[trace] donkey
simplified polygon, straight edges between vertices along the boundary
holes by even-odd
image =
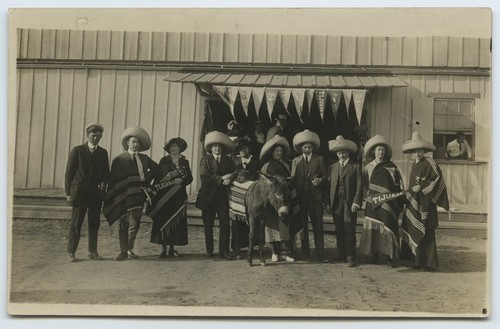
[[[245,209],[249,227],[249,248],[247,256],[248,265],[252,267],[252,262],[254,238],[258,236],[260,265],[265,266],[265,260],[263,255],[264,235],[265,233],[264,228],[267,219],[278,216],[282,219],[287,215],[289,210],[290,194],[288,183],[280,177],[260,173],[259,179],[248,188],[245,197]]]

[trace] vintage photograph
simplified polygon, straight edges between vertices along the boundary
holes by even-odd
[[[291,317],[484,318],[491,314],[491,285],[492,11],[487,8],[265,8],[60,9],[18,8],[9,10],[9,188],[8,313],[14,315],[118,316]]]

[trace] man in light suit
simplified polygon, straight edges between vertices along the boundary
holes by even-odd
[[[319,136],[313,132],[306,130],[294,136],[293,143],[295,149],[300,155],[293,159],[291,172],[291,176],[296,188],[299,197],[301,201],[301,211],[300,215],[302,222],[303,231],[301,244],[302,246],[302,252],[305,257],[309,257],[309,248],[308,225],[309,217],[312,224],[316,251],[318,261],[322,263],[328,263],[328,259],[324,256],[323,216],[323,195],[327,173],[324,159],[319,155],[312,152],[319,150],[320,142]]]
[[[72,206],[72,211],[67,250],[69,257],[69,261],[73,262],[77,261],[75,255],[79,242],[81,229],[85,216],[88,211],[88,224],[89,238],[88,255],[90,259],[99,260],[103,260],[97,251],[98,232],[100,225],[100,215],[103,201],[102,199],[109,177],[109,165],[108,154],[106,150],[98,145],[103,133],[103,126],[98,123],[93,123],[88,125],[85,129],[88,141],[81,145],[74,147],[70,153],[66,169],[65,178],[65,190],[67,198],[67,203]]]
[[[230,233],[228,187],[236,175],[235,165],[232,159],[226,155],[234,151],[234,145],[227,135],[217,131],[211,131],[205,137],[205,147],[207,154],[201,159],[200,166],[200,170],[201,186],[197,198],[195,206],[202,210],[202,217],[204,225],[206,248],[208,257],[213,256],[214,243],[213,240],[213,228],[216,213],[219,221],[219,256],[228,260],[232,259],[229,253],[229,247]]]
[[[330,187],[327,194],[326,203],[326,209],[328,213],[333,212],[337,242],[338,261],[347,261],[350,268],[355,266],[356,252],[356,232],[357,212],[360,208],[362,204],[363,193],[362,174],[361,167],[348,158],[350,154],[356,152],[357,148],[356,144],[349,140],[345,140],[340,134],[335,140],[329,141],[329,147],[330,151],[335,153],[340,160],[332,165],[329,171],[329,177]]]

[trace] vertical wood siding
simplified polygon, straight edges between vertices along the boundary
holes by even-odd
[[[120,135],[126,127],[136,125],[143,127],[152,136],[152,148],[146,152],[156,162],[164,155],[163,146],[166,140],[179,136],[183,137],[189,145],[185,155],[192,165],[193,173],[197,178],[200,152],[198,135],[201,125],[203,113],[203,101],[192,84],[169,83],[164,81],[165,73],[150,71],[46,69],[20,69],[18,73],[18,101],[15,170],[14,184],[16,188],[63,188],[66,163],[71,148],[86,141],[84,126],[91,122],[101,122],[105,129],[100,145],[108,150],[111,160],[122,151]],[[194,180],[189,192],[196,193],[198,181]]]
[[[393,148],[393,156],[395,162],[401,170],[406,184],[412,161],[409,155],[404,155],[401,150],[403,142],[410,139],[414,125],[412,121],[412,100],[427,97],[429,93],[480,93],[483,99],[491,99],[491,94],[489,83],[489,77],[461,76],[445,75],[439,76],[417,75],[398,76],[408,84],[408,88],[398,88],[376,89],[373,97],[375,104],[370,123],[371,135],[380,134],[385,137]],[[442,163],[441,167],[445,178],[451,203],[461,205],[480,205],[487,209],[489,188],[490,184],[488,170],[490,164],[452,164]],[[424,124],[432,124],[432,114]],[[487,111],[490,109],[482,109],[476,106],[475,111]],[[482,143],[489,143],[485,139]]]
[[[486,38],[436,37],[373,37],[327,36],[259,34],[255,35],[230,33],[147,32],[96,31],[19,29],[18,58],[57,59],[168,61],[178,61],[244,63],[323,64],[412,66],[461,67],[481,67],[486,68],[491,66],[490,40]]]

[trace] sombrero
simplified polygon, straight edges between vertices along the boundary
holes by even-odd
[[[293,141],[294,149],[295,149],[297,153],[302,153],[301,146],[305,143],[311,143],[313,146],[313,151],[317,151],[319,148],[320,144],[320,140],[319,136],[315,133],[307,129],[303,131],[298,133],[294,136]]]
[[[140,152],[148,150],[151,146],[151,140],[149,135],[143,128],[137,127],[128,127],[122,134],[122,145],[125,150],[129,149],[128,148],[127,142],[130,137],[135,137],[139,139],[140,143],[139,149],[138,151]]]
[[[278,145],[283,147],[283,159],[285,162],[288,158],[290,153],[290,147],[288,142],[285,138],[278,135],[275,135],[275,136],[265,143],[262,148],[260,154],[260,159],[261,163],[266,163],[271,156],[271,153],[274,149]]]
[[[385,148],[385,154],[384,158],[390,160],[392,157],[392,150],[391,146],[387,143],[384,137],[380,135],[375,135],[367,141],[364,147],[364,154],[367,162],[373,161],[374,157],[374,156],[372,152],[374,150],[376,146],[383,145]]]
[[[89,132],[96,130],[103,132],[104,129],[102,124],[98,123],[91,123],[85,127],[85,130],[86,134],[89,134]]]
[[[414,131],[412,134],[412,139],[408,141],[407,141],[402,145],[402,149],[403,153],[413,153],[411,152],[418,149],[422,149],[426,152],[433,152],[437,149],[436,148],[433,144],[423,139],[418,131]]]
[[[205,149],[208,153],[212,153],[211,148],[212,144],[221,144],[223,149],[221,153],[226,154],[233,152],[235,147],[235,146],[232,140],[225,134],[221,132],[217,131],[212,131],[208,133],[207,133],[205,137]]]
[[[169,153],[170,153],[170,148],[172,145],[173,144],[177,144],[179,147],[179,153],[181,153],[186,150],[187,146],[187,142],[183,139],[179,137],[177,137],[169,140],[164,146],[164,150]]]
[[[345,139],[342,135],[338,135],[335,140],[330,140],[329,143],[329,150],[332,152],[344,151],[348,151],[352,153],[357,151],[357,145],[352,141]]]

